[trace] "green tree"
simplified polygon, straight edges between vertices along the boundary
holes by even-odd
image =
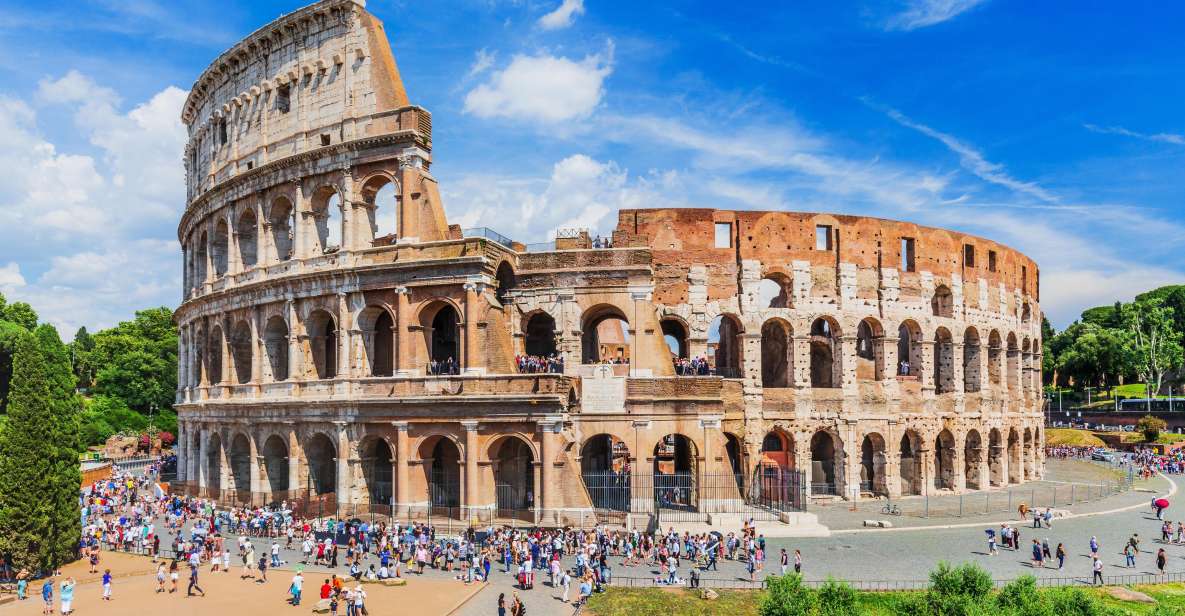
[[[45,434],[47,456],[51,461],[46,497],[51,503],[51,521],[45,540],[52,562],[59,563],[70,559],[80,538],[81,528],[77,503],[81,476],[77,453],[82,449],[79,436],[79,421],[80,399],[76,392],[76,384],[68,350],[52,325],[43,324],[34,329],[34,336],[45,361],[49,396],[46,402],[50,405],[51,419]]]
[[[0,319],[0,415],[6,410],[13,365],[16,342],[28,333],[22,326]],[[4,297],[0,294],[0,304]]]
[[[90,387],[94,377],[94,370],[91,364],[91,358],[95,345],[94,339],[84,326],[79,328],[70,344],[71,356],[75,375],[79,387]]]
[[[1150,415],[1146,415],[1138,420],[1136,425],[1136,429],[1143,433],[1147,442],[1156,441],[1162,431],[1166,429],[1167,424],[1163,419]]]
[[[47,359],[33,335],[24,335],[16,341],[13,357],[13,370],[6,421],[0,435],[0,551],[10,553],[15,567],[39,571],[55,567],[64,561],[64,556],[56,552],[56,541],[52,534],[56,528],[56,501],[53,497],[54,481],[50,478],[57,463],[58,446],[46,438],[54,432],[53,405],[50,400],[52,390]]]
[[[817,613],[821,616],[851,616],[859,613],[857,606],[857,593],[849,584],[829,578],[817,592]]]
[[[1056,356],[1059,378],[1070,379],[1078,386],[1088,385],[1093,386],[1117,384],[1120,378],[1132,370],[1133,358],[1127,332],[1090,323],[1076,323],[1054,337],[1050,344],[1051,350]]]
[[[37,325],[38,315],[28,303],[22,302],[16,302],[7,305],[0,316],[3,320],[15,323],[27,330],[32,331]]]
[[[170,409],[175,397],[177,369],[177,334],[170,310],[164,307],[137,312],[133,321],[122,322],[113,328],[94,334],[94,349],[89,355],[89,360],[95,372],[93,392],[122,399],[128,407],[147,415],[150,411]]]
[[[1136,301],[1124,311],[1125,323],[1131,335],[1128,339],[1134,360],[1135,371],[1148,388],[1148,397],[1156,395],[1160,390],[1165,373],[1179,367],[1182,362],[1183,352],[1180,333],[1174,327],[1172,311],[1165,306],[1162,298],[1156,297]]]

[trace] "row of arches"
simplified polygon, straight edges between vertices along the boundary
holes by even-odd
[[[779,272],[771,272],[758,281],[756,304],[759,309],[772,308],[793,308],[793,294],[792,281],[786,274]],[[930,311],[932,316],[942,318],[955,318],[955,297],[950,287],[941,283],[935,287],[930,299]],[[1026,324],[1032,320],[1032,310],[1028,302],[1022,302],[1020,312],[1021,321]]]
[[[401,193],[398,181],[386,173],[377,173],[363,180],[356,189],[357,198],[343,197],[349,193],[340,185],[328,184],[314,189],[306,199],[301,199],[300,188],[291,194],[277,195],[265,204],[229,208],[208,223],[197,225],[183,247],[185,259],[185,288],[191,289],[230,273],[236,273],[263,265],[273,265],[296,258],[303,258],[334,252],[343,248],[367,248],[377,243],[393,241],[398,231]],[[303,201],[308,205],[300,207],[293,201]]]

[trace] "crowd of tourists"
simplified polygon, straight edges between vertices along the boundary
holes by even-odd
[[[562,374],[564,371],[564,362],[563,357],[553,353],[549,356],[521,355],[516,355],[515,362],[517,369],[519,373],[553,373]]]
[[[673,358],[673,363],[675,374],[679,376],[706,376],[710,374],[712,369],[706,357],[701,356],[693,358],[685,358],[677,357]]]
[[[459,364],[455,362],[453,357],[449,356],[445,360],[441,361],[432,358],[428,365],[428,373],[433,376],[444,375],[454,375],[459,374]]]

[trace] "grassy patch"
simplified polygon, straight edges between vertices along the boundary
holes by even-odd
[[[1045,433],[1047,446],[1074,446],[1078,447],[1097,446],[1104,446],[1105,442],[1090,431],[1084,430],[1065,428],[1048,428]]]
[[[594,616],[707,616],[723,614],[729,616],[757,616],[759,603],[766,592],[753,590],[719,590],[720,598],[712,601],[700,599],[698,592],[685,589],[659,588],[627,588],[611,587],[604,593],[594,595],[589,601],[584,613]],[[912,592],[859,592],[857,596],[860,616],[897,616],[900,603],[911,595],[920,594]],[[1173,613],[1185,614],[1185,584],[1178,583],[1132,586],[1135,590],[1148,594]],[[1125,614],[1140,616],[1151,613],[1157,606],[1114,600],[1102,589],[1091,588],[1087,590],[1109,607],[1122,609]]]
[[[1179,434],[1162,432],[1158,436],[1156,443],[1169,444],[1174,443],[1185,439],[1185,434]]]

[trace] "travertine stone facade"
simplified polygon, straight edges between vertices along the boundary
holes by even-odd
[[[593,248],[586,234],[567,234],[542,253],[492,233],[448,225],[431,167],[431,115],[408,101],[381,24],[356,0],[325,0],[278,19],[225,52],[199,77],[181,113],[191,135],[186,154],[189,199],[178,232],[184,255],[184,302],[175,314],[180,330],[180,485],[237,501],[312,500],[354,512],[391,509],[414,517],[436,507],[470,520],[515,514],[553,525],[613,510],[639,512],[665,497],[702,514],[758,507],[756,477],[802,474],[814,498],[852,498],[984,489],[1042,475],[1038,271],[1034,262],[1003,245],[950,231],[872,218],[781,212],[734,212],[709,209],[621,211],[611,248]],[[624,503],[605,503],[615,492],[589,482],[611,473],[632,475]],[[562,356],[550,373],[519,373],[516,355]],[[629,364],[598,366],[607,346],[628,345]],[[677,375],[672,356],[708,360],[696,376]],[[661,476],[689,482],[672,496],[651,492]]]

